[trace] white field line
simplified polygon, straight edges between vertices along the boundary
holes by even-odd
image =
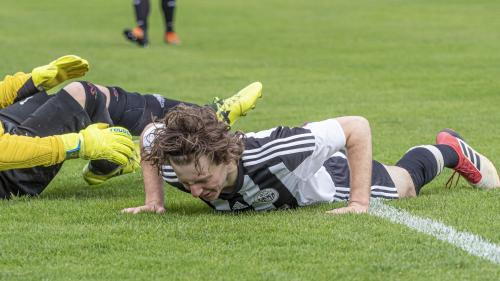
[[[461,232],[440,222],[431,219],[414,216],[407,212],[387,205],[382,202],[382,200],[371,200],[370,209],[371,214],[388,220],[392,222],[404,225],[419,232],[421,232],[433,236],[438,239],[449,243],[467,252],[472,255],[486,259],[496,264],[500,264],[500,246],[490,242],[479,236],[465,232]]]

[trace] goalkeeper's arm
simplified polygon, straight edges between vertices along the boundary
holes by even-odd
[[[104,159],[109,160],[120,165],[126,164],[133,153],[134,147],[130,133],[126,129],[119,127],[109,127],[105,124],[94,124],[79,132],[55,136],[43,137],[33,137],[4,134],[3,127],[0,125],[0,170],[6,170],[20,168],[26,168],[38,166],[50,166],[63,162],[64,160],[78,157],[91,160]]]
[[[27,74],[22,72],[19,72],[13,75],[9,75],[5,76],[3,80],[0,81],[0,108],[4,108],[18,100],[22,99],[22,97],[32,95],[38,91],[33,84],[31,77],[31,74]]]
[[[31,73],[27,74],[22,72],[19,72],[13,75],[7,75],[0,83],[0,108],[3,108],[17,101],[30,96],[42,90],[48,90],[69,79],[80,77],[84,75],[89,69],[89,65],[86,60],[74,55],[68,55],[59,58],[45,65],[34,68]]]

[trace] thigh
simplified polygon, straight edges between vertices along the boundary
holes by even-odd
[[[146,126],[155,120],[159,119],[164,117],[166,111],[179,103],[172,102],[172,100],[168,100],[158,95],[141,95],[133,93],[126,94],[126,101],[123,110],[119,119],[115,119],[113,120],[115,124],[127,128],[134,135],[140,135]]]
[[[334,200],[348,200],[350,192],[350,174],[349,165],[346,157],[336,156],[328,159],[323,165],[330,175],[335,186],[335,191]],[[371,192],[371,198],[397,199],[400,197],[395,183],[392,179],[388,171],[384,165],[377,161],[373,160],[372,165]]]
[[[0,171],[0,199],[9,198],[13,195],[19,196],[28,195],[34,196],[40,194],[48,185],[56,175],[62,166],[62,163],[46,167],[38,166],[38,167]],[[25,135],[32,136],[37,135],[19,128],[15,123],[3,121],[5,132],[12,134]]]
[[[389,172],[385,166],[379,162],[373,159],[372,164],[372,170],[371,197],[373,198],[396,199],[400,198],[396,185],[389,173]]]
[[[395,185],[400,198],[409,197],[415,197],[416,195],[415,187],[412,179],[408,171],[400,167],[394,166],[384,166],[386,169]]]
[[[80,131],[86,127],[91,123],[90,118],[85,109],[81,107],[79,103],[68,94],[62,93],[54,97],[53,97],[35,110],[31,112],[25,120],[19,124],[17,129],[16,134],[20,134],[44,137],[46,136],[57,135]]]
[[[62,163],[47,167],[38,167],[22,169],[17,169],[2,171],[0,173],[0,198],[10,198],[11,195],[21,196],[26,195],[32,196],[39,195],[48,185],[60,170]]]
[[[0,118],[8,121],[4,127],[5,131],[11,134],[34,136],[46,136],[65,133],[69,132],[78,131],[90,123],[88,116],[78,104],[67,106],[64,102],[60,103],[55,100],[53,96],[49,96],[45,93],[41,92],[18,102],[0,111]],[[22,169],[15,169],[0,172],[0,198],[8,198],[12,195],[37,195],[42,192],[56,175],[63,164],[58,164],[48,167],[37,167]],[[40,111],[44,109],[46,113]]]

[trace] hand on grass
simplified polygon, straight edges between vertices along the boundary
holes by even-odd
[[[368,211],[369,205],[367,204],[363,204],[356,202],[349,202],[348,206],[331,210],[326,212],[327,214],[340,215],[351,213],[358,214],[362,213],[366,213]]]
[[[162,206],[155,204],[149,204],[141,206],[138,207],[126,208],[121,211],[122,213],[126,213],[137,214],[143,212],[151,212],[159,214],[166,212],[166,210],[164,206]]]

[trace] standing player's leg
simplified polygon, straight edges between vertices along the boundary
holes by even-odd
[[[180,39],[174,29],[174,17],[176,4],[176,0],[161,0],[161,4],[163,15],[163,16],[165,23],[165,28],[164,41],[168,44],[178,45],[181,43]]]
[[[136,27],[133,29],[125,29],[123,33],[127,40],[136,43],[140,46],[145,47],[148,43],[148,19],[150,11],[150,0],[134,0],[133,2],[136,19]]]

